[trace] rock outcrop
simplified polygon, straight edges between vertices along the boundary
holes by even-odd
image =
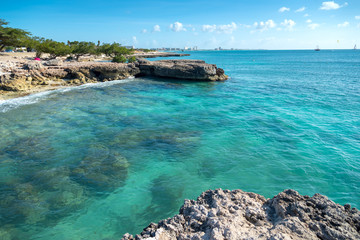
[[[223,69],[219,68],[213,64],[208,64],[204,61],[198,60],[169,60],[151,61],[140,59],[139,62],[140,63],[139,67],[142,75],[157,77],[173,78],[194,80],[207,81],[222,81],[227,80],[228,77],[225,74]]]
[[[209,190],[201,194],[196,201],[192,200],[186,200],[179,213],[173,217],[159,222],[158,224],[152,223],[138,235],[134,236],[127,234],[123,236],[122,240],[145,239],[157,239],[161,240],[174,239],[241,239],[329,239],[360,239],[360,212],[349,205],[342,206],[333,202],[323,195],[316,194],[312,197],[304,196],[293,190],[286,190],[269,200],[258,194],[237,190],[231,191],[218,189],[216,190]]]
[[[99,82],[124,79],[133,76],[143,76],[162,77],[206,81],[222,81],[227,79],[227,77],[222,69],[213,64],[208,64],[203,61],[195,60],[174,60],[154,61],[152,62],[142,59],[135,63],[121,63],[99,62],[65,62],[55,59],[42,62],[36,61],[11,62],[0,64],[0,90],[7,91],[27,91],[38,86],[58,86],[79,85],[87,83]]]

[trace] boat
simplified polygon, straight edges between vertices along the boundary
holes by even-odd
[[[357,50],[357,45],[355,43],[354,50]]]
[[[320,49],[318,45],[315,50],[316,51],[320,51]]]

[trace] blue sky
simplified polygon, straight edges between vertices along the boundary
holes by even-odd
[[[356,43],[360,48],[360,0],[341,0],[329,1],[307,0],[222,0],[218,1],[192,0],[175,0],[171,1],[159,0],[129,0],[77,1],[59,0],[16,1],[2,0],[0,7],[0,17],[10,22],[10,26],[26,29],[35,35],[53,39],[58,41],[77,40],[111,42],[119,42],[124,45],[132,45],[149,48],[156,47],[182,47],[216,48],[214,47],[249,49],[310,49],[318,45],[322,48],[341,49],[352,48]]]

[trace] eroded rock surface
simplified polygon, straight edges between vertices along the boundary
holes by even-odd
[[[140,65],[139,67],[142,75],[152,76],[157,77],[176,78],[181,79],[202,80],[207,81],[223,81],[228,79],[228,76],[226,76],[223,69],[219,68],[214,64],[208,64],[201,60],[170,60],[150,61],[142,59],[139,61]]]
[[[233,191],[218,189],[216,190],[209,190],[201,194],[196,201],[192,200],[186,200],[179,213],[173,217],[159,222],[158,224],[152,223],[136,236],[125,234],[122,240],[143,239],[195,239],[275,239],[360,239],[360,212],[349,205],[342,206],[333,202],[323,195],[316,194],[312,197],[304,196],[293,190],[286,190],[269,200],[258,194],[237,190]]]
[[[203,61],[197,60],[169,60],[155,61],[151,62],[147,60],[140,59],[135,63],[86,62],[63,62],[62,60],[55,59],[43,62],[30,60],[27,61],[9,62],[0,63],[0,91],[24,92],[43,86],[57,87],[61,86],[82,85],[80,84],[99,82],[125,79],[132,76],[145,76],[162,77],[206,81],[222,81],[228,78],[224,73],[223,69],[217,67],[213,64],[208,64]]]

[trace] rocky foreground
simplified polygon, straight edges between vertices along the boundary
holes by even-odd
[[[269,200],[258,194],[237,190],[233,191],[218,189],[216,190],[209,190],[201,194],[196,201],[186,199],[177,216],[161,221],[157,224],[152,223],[136,236],[125,234],[122,240],[145,239],[157,239],[161,240],[174,239],[243,239],[328,239],[360,239],[360,212],[348,204],[343,206],[336,204],[323,195],[316,194],[312,197],[304,196],[293,190],[286,190]]]
[[[55,59],[47,61],[39,61],[29,60],[0,62],[0,95],[9,92],[14,92],[31,93],[35,90],[58,88],[64,86],[69,86],[123,79],[134,76],[134,77],[143,76],[173,78],[201,81],[222,81],[228,78],[222,69],[213,64],[208,64],[203,61],[197,60],[174,60],[150,61],[143,59],[139,59],[134,63],[89,62],[72,62]]]

